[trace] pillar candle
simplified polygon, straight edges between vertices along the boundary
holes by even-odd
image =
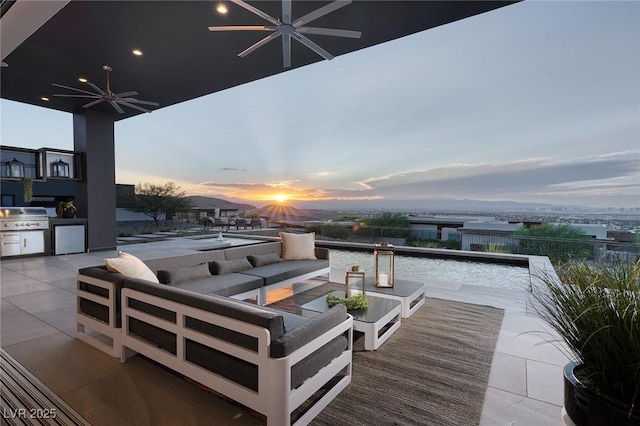
[[[380,287],[381,286],[387,286],[388,284],[388,275],[383,273],[380,273],[379,275],[379,279],[378,279]]]

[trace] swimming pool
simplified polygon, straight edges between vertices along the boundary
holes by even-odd
[[[395,274],[399,277],[449,282],[495,288],[517,290],[528,290],[530,286],[529,270],[525,267],[493,263],[465,261],[423,257],[401,256],[395,255]],[[373,254],[360,251],[351,251],[330,249],[331,267],[343,271],[354,265],[358,265],[368,272],[373,270]]]

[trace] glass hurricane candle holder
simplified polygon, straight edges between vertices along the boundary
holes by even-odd
[[[365,272],[358,267],[360,266],[353,266],[346,271],[345,278],[345,298],[360,294],[364,295],[365,276]]]
[[[394,287],[394,246],[385,242],[383,242],[374,246],[374,281],[376,287]]]

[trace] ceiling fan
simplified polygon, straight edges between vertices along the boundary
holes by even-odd
[[[114,93],[110,87],[110,73],[113,68],[105,64],[102,68],[106,71],[106,90],[101,89],[93,83],[82,80],[97,92],[92,92],[68,86],[52,83],[53,86],[75,91],[84,94],[55,94],[52,96],[63,97],[72,97],[94,99],[81,107],[88,108],[102,102],[107,101],[118,113],[123,114],[124,112],[120,105],[126,106],[144,112],[151,112],[151,111],[135,104],[155,106],[160,106],[155,102],[138,100],[130,97],[139,94],[134,91],[130,91],[118,93]]]
[[[354,38],[360,38],[361,32],[357,31],[312,27],[308,27],[304,25],[351,3],[351,0],[337,0],[292,21],[292,0],[282,0],[282,20],[277,19],[242,0],[229,0],[235,4],[261,17],[273,25],[233,26],[224,26],[208,27],[209,31],[268,31],[272,33],[238,54],[239,57],[244,57],[269,42],[281,36],[283,49],[283,63],[285,68],[291,66],[291,38],[295,39],[327,60],[334,59],[331,54],[303,34],[310,34]]]

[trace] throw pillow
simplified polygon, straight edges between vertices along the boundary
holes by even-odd
[[[161,283],[172,285],[178,285],[185,282],[212,277],[207,262],[193,267],[187,267],[170,270],[158,270],[158,277]]]
[[[159,283],[158,278],[146,264],[136,257],[130,254],[123,252],[119,252],[116,258],[106,258],[105,262],[107,269],[111,272],[118,272],[130,278],[137,278],[147,280],[152,282]]]
[[[279,257],[277,253],[273,252],[265,254],[257,255],[251,255],[247,256],[247,258],[253,267],[256,267],[276,263],[281,262],[282,259]]]
[[[280,235],[282,243],[282,250],[281,257],[285,260],[304,260],[317,259],[315,252],[315,232],[302,234],[288,233],[281,232]]]
[[[239,259],[230,260],[224,261],[211,261],[209,266],[212,274],[217,275],[222,275],[235,272],[238,272],[252,268],[251,264],[247,258],[241,258]]]

